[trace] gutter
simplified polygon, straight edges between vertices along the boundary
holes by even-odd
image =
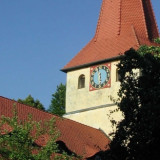
[[[69,71],[73,71],[79,69],[85,68],[93,65],[96,65],[104,63],[113,61],[118,60],[119,60],[121,56],[122,55],[111,58],[101,60],[89,63],[88,63],[81,65],[73,67],[65,68],[61,69],[61,71],[67,73]]]

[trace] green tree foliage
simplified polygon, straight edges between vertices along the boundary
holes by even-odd
[[[0,159],[3,160],[9,160],[7,159],[14,160],[50,160],[48,159],[60,160],[64,159],[67,160],[71,160],[72,158],[64,153],[60,154],[55,153],[59,153],[58,146],[56,143],[56,139],[58,138],[59,134],[56,128],[55,127],[55,119],[50,119],[52,120],[41,123],[43,122],[37,122],[33,121],[31,116],[28,116],[28,120],[23,122],[18,121],[18,117],[16,112],[14,112],[14,114],[13,118],[10,118],[2,116],[0,122],[0,129],[1,127],[0,134]],[[38,145],[35,143],[39,138],[39,137],[43,136],[47,134],[49,139],[47,144],[46,145],[42,147]],[[12,131],[10,130],[4,129],[4,125],[5,127],[6,125],[11,127]]]
[[[121,86],[119,92],[119,99],[117,103],[120,111],[123,113],[124,118],[117,126],[117,130],[112,141],[110,153],[105,154],[108,155],[116,155],[118,160],[122,160],[126,159],[133,160],[156,160],[160,159],[159,152],[160,154],[160,146],[159,148],[160,140],[160,106],[160,47],[151,47],[143,46],[137,51],[131,49],[125,53],[118,65],[119,71],[121,78]],[[139,70],[140,74],[141,75],[137,75],[136,70]]]
[[[29,96],[27,97],[23,100],[22,99],[18,99],[17,102],[27,105],[34,107],[38,109],[45,110],[44,106],[41,104],[39,100],[34,100],[34,99],[31,95],[27,95]]]
[[[51,113],[61,116],[64,114],[65,114],[65,99],[66,89],[66,85],[64,85],[61,83],[58,87],[57,85],[57,89],[55,93],[53,94],[52,95],[51,105],[49,107],[48,111]]]
[[[154,41],[155,43],[160,44],[160,38],[156,38]]]

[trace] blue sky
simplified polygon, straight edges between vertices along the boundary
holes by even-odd
[[[39,99],[46,109],[49,107],[52,96],[51,96],[56,90],[57,85],[66,81],[66,74],[60,71],[63,66],[70,61],[72,57],[78,53],[88,42],[94,35],[101,5],[102,0],[0,0],[0,95],[9,98],[17,100],[18,98],[25,99],[30,93],[35,99]],[[160,29],[160,0],[152,0],[154,10],[158,25]]]

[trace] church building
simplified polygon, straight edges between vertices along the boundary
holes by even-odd
[[[142,45],[155,45],[154,39],[159,37],[159,33],[152,6],[151,0],[103,0],[95,34],[92,40],[61,70],[67,74],[66,89],[66,113],[64,117],[81,123],[99,129],[103,130],[108,135],[112,130],[110,119],[111,120],[113,119],[118,121],[123,118],[121,113],[119,112],[114,113],[109,116],[111,111],[115,110],[117,107],[112,99],[117,99],[117,93],[120,86],[119,77],[117,69],[117,64],[119,61],[120,55],[131,48],[138,49]]]

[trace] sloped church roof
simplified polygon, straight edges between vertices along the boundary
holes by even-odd
[[[159,33],[152,6],[151,0],[103,0],[102,4],[99,18],[95,35],[91,41],[61,70],[65,72],[71,70],[81,68],[87,66],[109,60],[111,60],[118,57],[120,53],[124,53],[127,49],[133,48],[138,49],[140,45],[156,45],[152,40],[159,37]]]
[[[108,150],[110,141],[108,137],[101,131],[97,129],[90,127],[74,121],[65,118],[61,118],[57,116],[43,111],[27,105],[22,104],[10,99],[0,96],[0,119],[2,115],[8,117],[13,117],[13,106],[16,105],[17,112],[19,121],[27,121],[29,113],[30,115],[31,113],[33,121],[42,122],[49,120],[54,117],[56,121],[56,126],[59,132],[60,132],[60,137],[56,140],[63,142],[68,149],[72,152],[78,155],[83,156],[84,159],[87,158],[91,157],[98,153],[98,152]],[[39,146],[43,146],[48,142],[48,138],[45,134],[42,138],[38,139],[35,143],[39,145]],[[4,128],[5,130],[12,131],[11,127],[10,127],[6,125]]]

